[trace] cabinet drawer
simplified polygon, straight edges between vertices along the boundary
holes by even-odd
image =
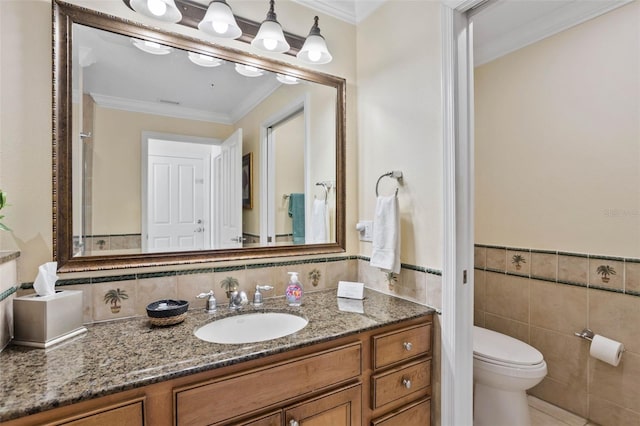
[[[430,426],[431,409],[431,403],[430,398],[426,398],[403,407],[371,422],[372,426]]]
[[[195,386],[175,390],[176,422],[180,425],[189,425],[212,424],[249,413],[253,410],[265,408],[345,381],[359,377],[361,373],[361,343],[348,345],[254,370]]]
[[[379,369],[396,363],[405,360],[430,353],[431,349],[431,340],[432,324],[425,324],[417,326],[383,334],[378,335],[373,337],[373,369]]]
[[[427,359],[410,363],[405,366],[399,367],[383,373],[372,376],[372,408],[375,409],[399,399],[419,392],[426,389],[430,386],[430,379],[431,361]]]
[[[144,413],[143,398],[137,400],[110,406],[97,410],[59,422],[55,422],[56,425],[83,426],[111,426],[115,425],[124,426],[142,426],[145,424],[144,419]]]

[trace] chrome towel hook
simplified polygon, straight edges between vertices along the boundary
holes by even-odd
[[[393,178],[397,180],[399,184],[401,183],[403,178],[403,174],[402,171],[399,171],[395,170],[397,171],[392,171],[384,174],[379,177],[376,183],[376,197],[378,197],[379,193],[378,189],[379,183],[382,178],[387,177]],[[396,196],[398,192],[398,188],[397,187],[395,193]]]

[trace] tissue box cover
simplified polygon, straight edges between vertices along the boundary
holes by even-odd
[[[83,325],[83,317],[82,308],[83,304],[82,291],[72,290],[63,290],[49,296],[28,295],[14,298],[13,302],[14,318],[14,343],[37,347],[47,347],[65,339],[86,331]]]

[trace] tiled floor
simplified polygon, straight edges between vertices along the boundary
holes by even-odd
[[[598,426],[598,425],[553,405],[532,396],[528,396],[532,426]]]

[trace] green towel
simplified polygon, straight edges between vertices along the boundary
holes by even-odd
[[[303,193],[291,193],[289,199],[289,204],[288,215],[292,218],[293,238],[293,244],[305,244],[305,201]]]

